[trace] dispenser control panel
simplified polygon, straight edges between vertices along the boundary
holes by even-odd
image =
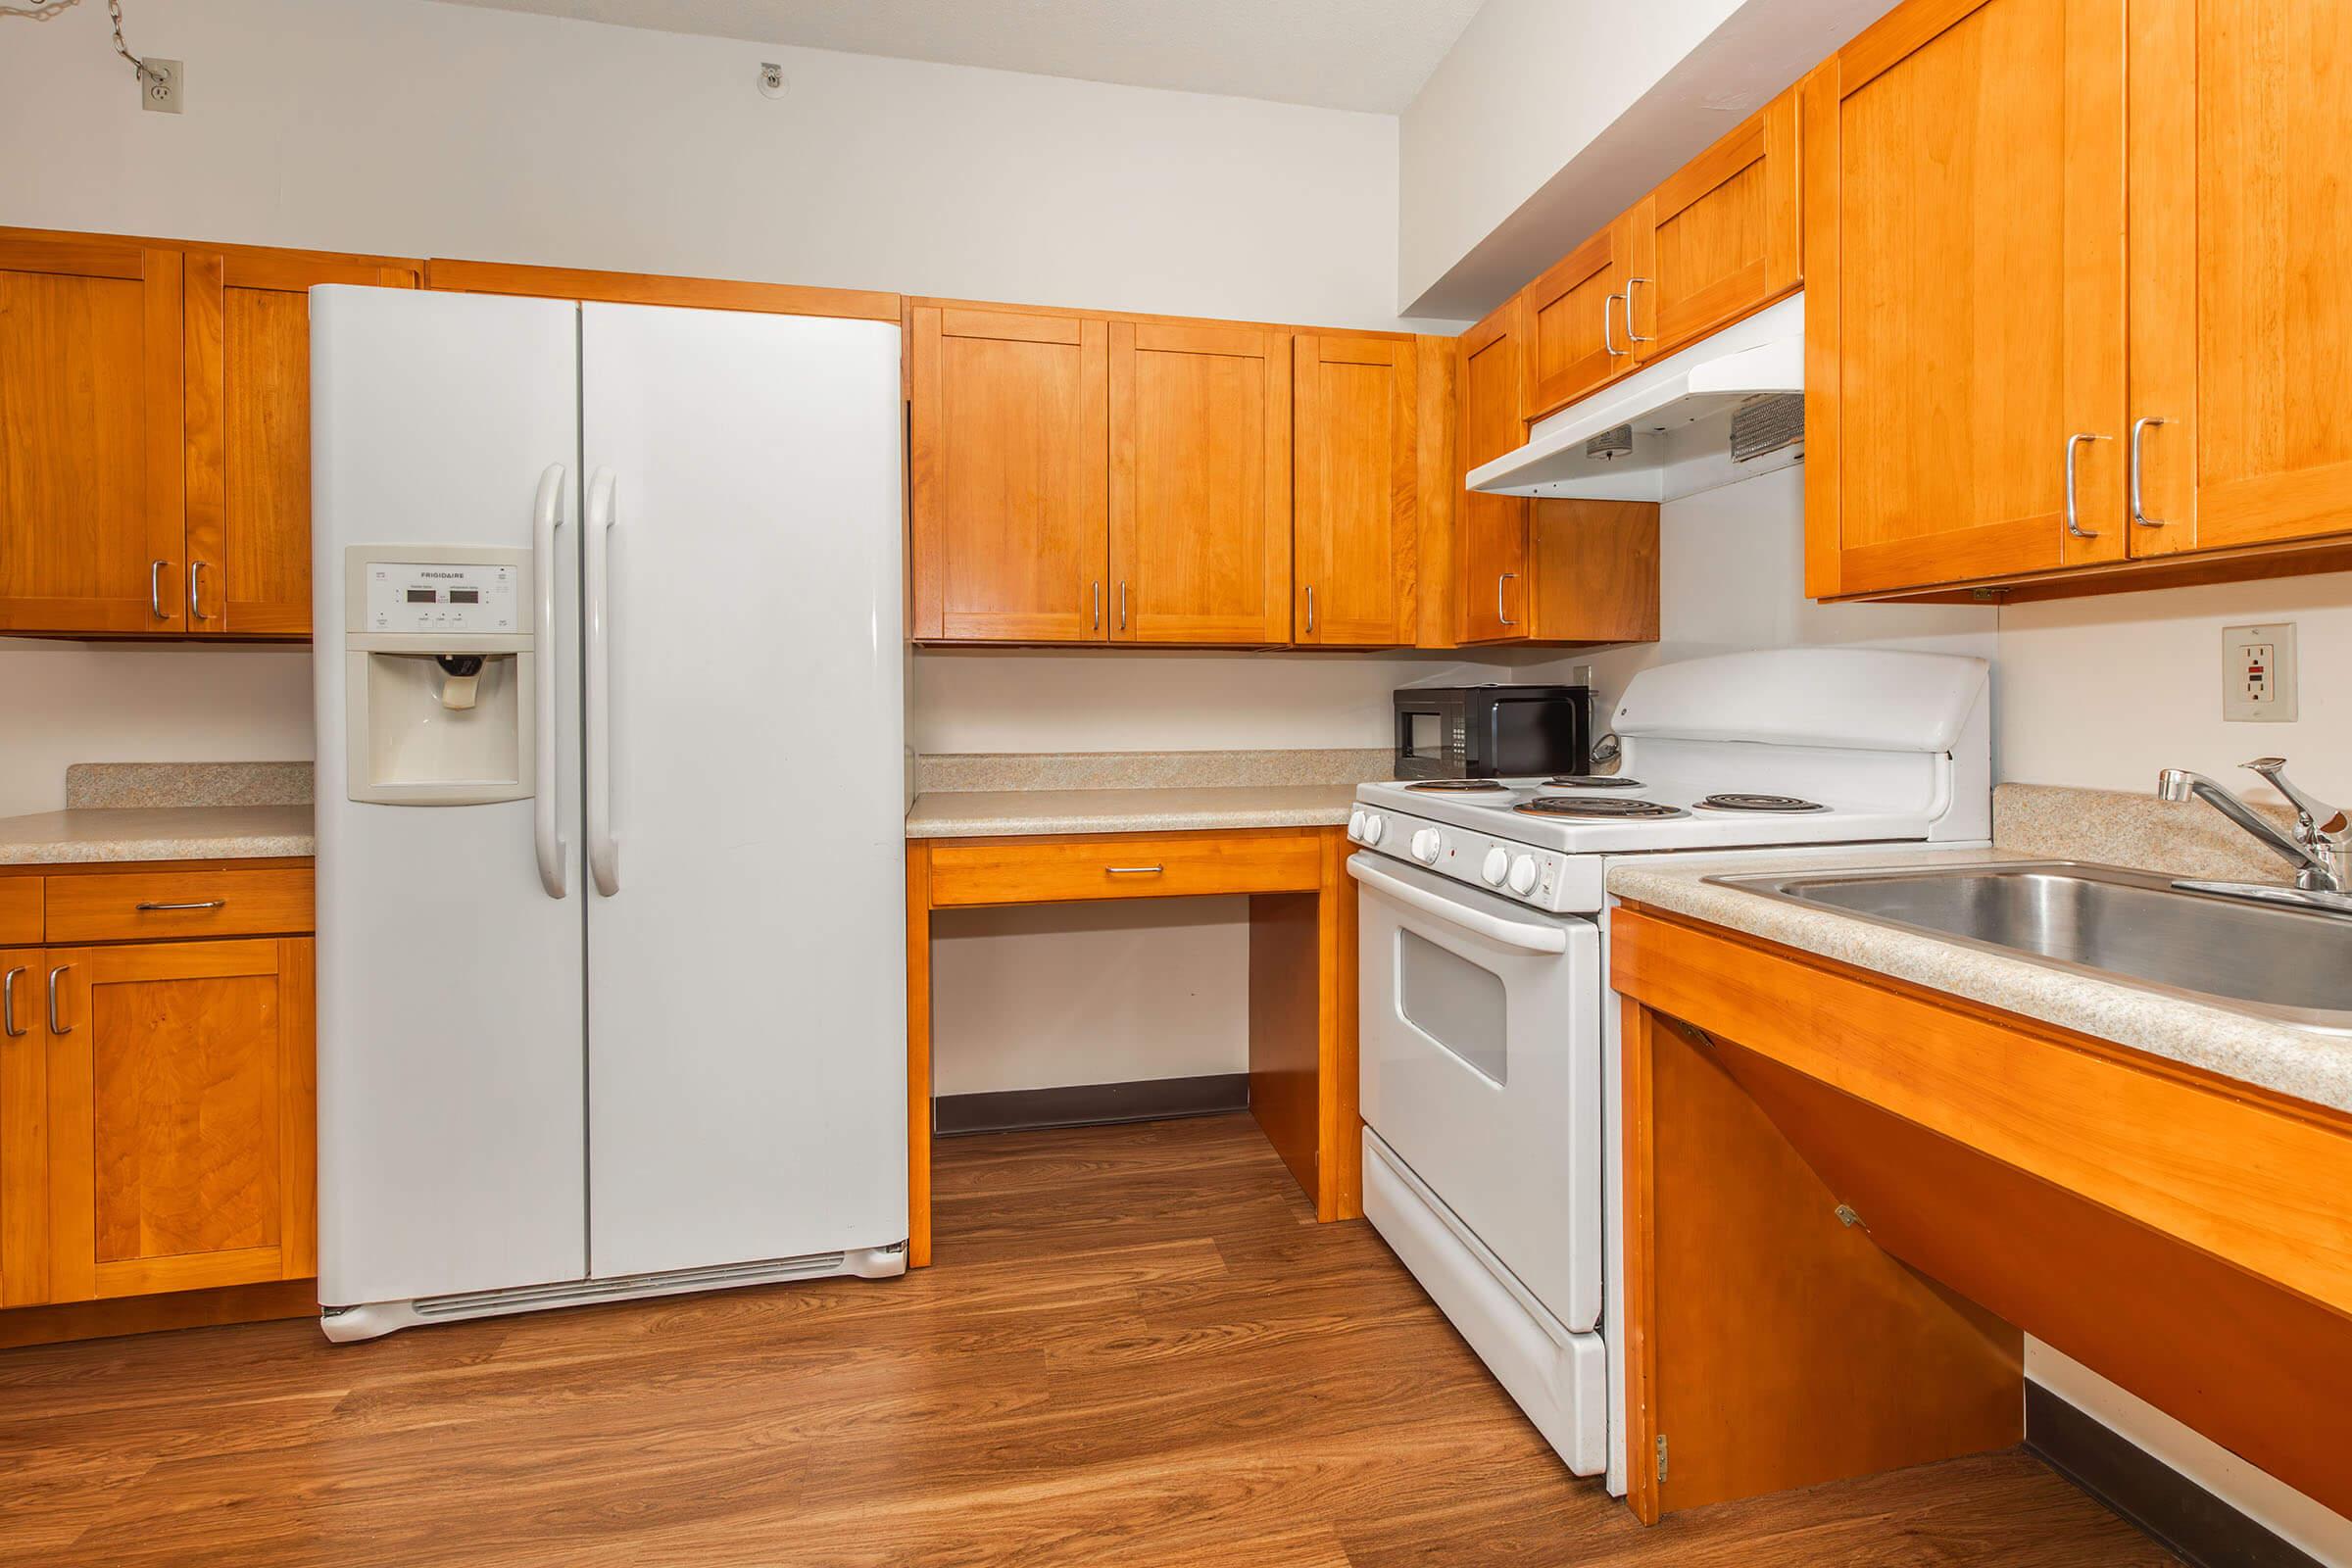
[[[518,619],[516,567],[508,564],[376,562],[366,566],[367,631],[379,633],[425,634],[454,631],[509,635],[524,629]]]

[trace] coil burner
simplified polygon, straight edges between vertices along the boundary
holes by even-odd
[[[1513,810],[1534,816],[1580,819],[1659,819],[1688,815],[1682,808],[1651,801],[1625,799],[1544,796],[1516,806]]]
[[[1777,813],[1802,813],[1828,809],[1822,804],[1781,795],[1733,792],[1709,795],[1695,804],[1701,808],[1733,812]]]

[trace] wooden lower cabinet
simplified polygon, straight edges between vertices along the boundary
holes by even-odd
[[[304,938],[50,950],[46,961],[67,971],[49,1051],[51,1271],[52,1298],[74,1300],[218,1287],[307,1276],[316,1273],[313,1156],[315,1107],[313,946]]]
[[[0,1061],[0,1306],[79,1302],[304,1279],[315,1275],[315,957],[308,936],[22,950],[5,956],[16,1001]]]

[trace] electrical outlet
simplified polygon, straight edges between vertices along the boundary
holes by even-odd
[[[148,56],[141,61],[145,69],[137,75],[141,96],[141,106],[144,111],[177,115],[183,112],[184,86],[184,62]]]
[[[2224,629],[2224,719],[2242,721],[2294,721],[2297,717],[2296,627],[2292,622],[2229,626]]]

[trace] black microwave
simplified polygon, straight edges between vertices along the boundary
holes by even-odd
[[[1591,768],[1590,689],[1581,685],[1495,685],[1405,688],[1394,692],[1396,730],[1395,777],[1401,780],[1450,778],[1532,777],[1586,773]]]

